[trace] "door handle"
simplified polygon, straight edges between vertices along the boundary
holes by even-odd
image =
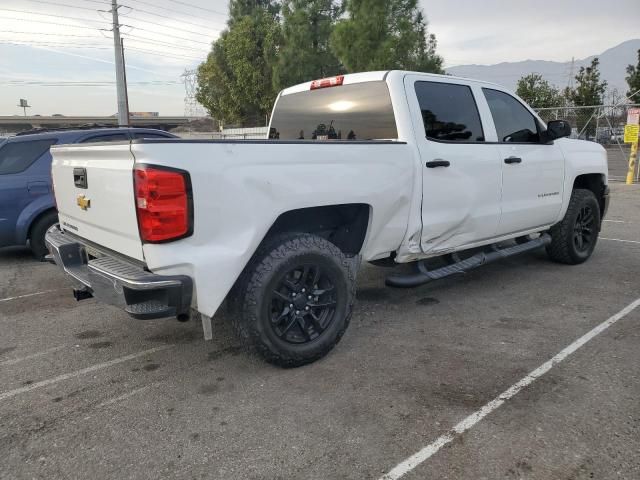
[[[509,157],[504,160],[504,162],[507,164],[517,164],[522,163],[522,158],[516,157]]]
[[[450,162],[445,160],[441,160],[439,159],[432,161],[426,162],[425,166],[428,168],[446,167],[450,167]]]

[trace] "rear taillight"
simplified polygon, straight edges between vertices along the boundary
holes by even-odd
[[[161,243],[186,237],[192,234],[193,228],[193,212],[190,177],[188,173],[184,171],[154,166],[141,166],[134,169],[134,184],[137,215],[140,235],[143,242],[150,243]]]
[[[342,75],[318,80],[311,82],[310,90],[332,87],[337,86],[342,86],[344,81],[344,76]]]

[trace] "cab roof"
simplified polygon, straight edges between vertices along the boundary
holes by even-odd
[[[493,83],[480,80],[462,77],[411,71],[391,70],[376,71],[348,74],[343,75],[342,85],[346,85],[374,81],[382,81],[386,80],[387,76],[392,73],[402,76],[409,75],[418,75],[433,78],[433,80],[442,79],[479,83],[496,87],[504,88],[503,86]],[[318,80],[311,81],[296,85],[282,90],[281,95],[288,95],[294,93],[298,93],[311,90],[312,84]]]

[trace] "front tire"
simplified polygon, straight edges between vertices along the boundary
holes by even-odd
[[[552,240],[551,244],[547,247],[547,252],[550,258],[557,262],[572,265],[580,264],[586,261],[592,254],[595,248],[600,230],[601,214],[599,204],[593,192],[583,189],[574,189],[572,194],[567,211],[562,221],[551,228],[550,233]]]
[[[356,275],[359,257],[348,257],[337,247],[326,239],[310,234],[286,234],[269,239],[257,252],[239,279],[232,293],[232,323],[236,332],[242,340],[260,353],[268,362],[284,367],[298,367],[315,361],[323,357],[338,343],[349,324],[355,295]]]

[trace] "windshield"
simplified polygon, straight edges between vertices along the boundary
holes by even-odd
[[[368,140],[397,139],[398,134],[389,91],[386,82],[376,81],[313,90],[281,96],[276,104],[269,134],[269,139],[294,140],[314,140],[318,141],[337,140]]]

